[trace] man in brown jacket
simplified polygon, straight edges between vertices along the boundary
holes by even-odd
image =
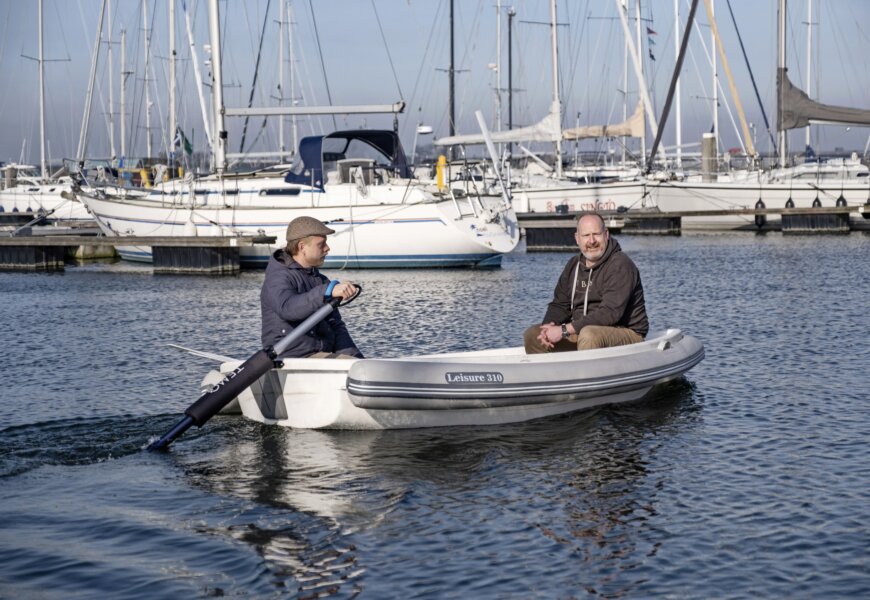
[[[602,217],[594,213],[587,213],[579,219],[575,237],[580,253],[568,262],[559,279],[543,320],[543,324],[530,327],[524,332],[524,343],[527,354],[579,350],[624,345],[642,341],[649,329],[640,274],[631,259],[622,252],[618,242],[610,237]]]

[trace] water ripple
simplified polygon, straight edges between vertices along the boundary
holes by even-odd
[[[865,548],[870,544],[870,460],[865,448],[870,413],[866,372],[870,351],[862,325],[870,283],[856,268],[870,252],[870,237],[852,234],[808,245],[805,238],[747,235],[620,239],[642,271],[653,329],[676,325],[704,340],[708,357],[686,377],[658,387],[642,402],[513,425],[387,432],[328,432],[287,430],[222,416],[180,438],[168,453],[141,452],[147,442],[168,429],[195,398],[199,380],[214,363],[168,349],[169,342],[244,358],[258,347],[260,272],[229,278],[155,277],[141,267],[105,265],[70,269],[65,275],[1,274],[0,370],[8,374],[0,416],[4,443],[0,448],[0,597],[388,597],[718,597],[864,597],[870,587]],[[510,254],[499,271],[379,271],[335,273],[363,283],[366,296],[343,312],[366,355],[381,356],[519,344],[522,329],[540,319],[566,254]]]

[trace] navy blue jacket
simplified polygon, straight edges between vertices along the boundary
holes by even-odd
[[[261,293],[262,330],[261,337],[263,348],[273,346],[318,309],[326,303],[325,292],[330,281],[315,268],[306,269],[294,261],[285,250],[277,250],[269,260]],[[304,357],[317,352],[333,352],[363,357],[354,343],[337,309],[288,348],[280,357]]]

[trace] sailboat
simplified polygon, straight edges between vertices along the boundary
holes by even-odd
[[[860,206],[870,200],[870,170],[860,164],[856,156],[833,163],[787,167],[786,130],[817,124],[870,125],[870,110],[827,105],[813,100],[789,80],[785,57],[785,26],[786,0],[779,0],[777,94],[780,168],[752,171],[740,178],[714,175],[711,181],[650,181],[646,187],[650,197],[663,212],[714,211],[759,208],[803,208],[825,206]],[[688,216],[682,219],[682,227],[689,229],[756,229],[758,225],[753,215],[715,216]],[[867,228],[868,222],[853,212],[851,226],[858,229]]]
[[[331,251],[324,266],[335,268],[416,267],[497,267],[503,255],[516,247],[520,237],[516,216],[505,195],[498,197],[467,194],[414,180],[397,133],[393,130],[357,129],[301,139],[295,163],[244,173],[226,172],[226,116],[298,114],[394,114],[394,120],[405,104],[340,107],[286,107],[255,109],[226,108],[223,101],[218,2],[211,0],[209,10],[213,71],[213,111],[218,135],[214,136],[215,173],[202,177],[163,182],[146,191],[125,192],[110,188],[83,188],[77,192],[94,216],[105,235],[115,237],[144,236],[274,236],[277,242],[240,249],[240,264],[247,267],[265,266],[274,250],[283,245],[287,223],[301,215],[315,217],[337,232],[329,240]],[[115,244],[122,259],[150,262],[153,256],[149,247]]]
[[[627,176],[621,180],[604,183],[596,182],[581,182],[586,176],[570,177],[563,172],[561,142],[604,137],[633,137],[642,138],[645,134],[645,108],[655,130],[655,119],[649,109],[650,104],[647,98],[638,102],[635,111],[623,123],[561,129],[562,107],[559,95],[558,61],[555,0],[550,1],[552,88],[552,101],[549,113],[539,122],[529,126],[490,133],[493,143],[514,143],[537,164],[543,167],[544,173],[533,173],[531,169],[512,179],[513,204],[518,212],[562,212],[615,210],[619,207],[645,203],[644,186],[637,171],[626,170]],[[555,144],[555,165],[551,167],[524,146],[523,142],[543,142]],[[483,137],[478,134],[444,136],[434,142],[438,146],[483,144]],[[639,61],[635,61],[635,67],[642,91],[645,86]],[[627,34],[628,52],[635,53],[631,36]],[[617,2],[617,9],[624,21],[624,7]]]
[[[3,176],[0,182],[0,213],[19,213],[42,217],[48,220],[61,221],[72,224],[85,223],[93,224],[93,219],[82,204],[70,195],[72,181],[69,177],[57,178],[49,178],[46,157],[44,69],[43,18],[43,1],[39,0],[38,8],[39,82],[40,150],[40,168],[38,172],[34,166],[12,164],[3,167]]]

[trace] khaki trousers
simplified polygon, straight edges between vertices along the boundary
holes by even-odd
[[[556,343],[552,349],[545,347],[537,338],[540,332],[540,325],[535,325],[528,328],[524,333],[524,343],[526,354],[532,354],[581,350],[611,347],[641,342],[644,338],[629,328],[590,325],[582,328],[579,334],[572,335]]]
[[[308,358],[326,358],[349,359],[357,358],[349,355],[342,354],[323,352],[316,352],[312,354],[305,357]]]

